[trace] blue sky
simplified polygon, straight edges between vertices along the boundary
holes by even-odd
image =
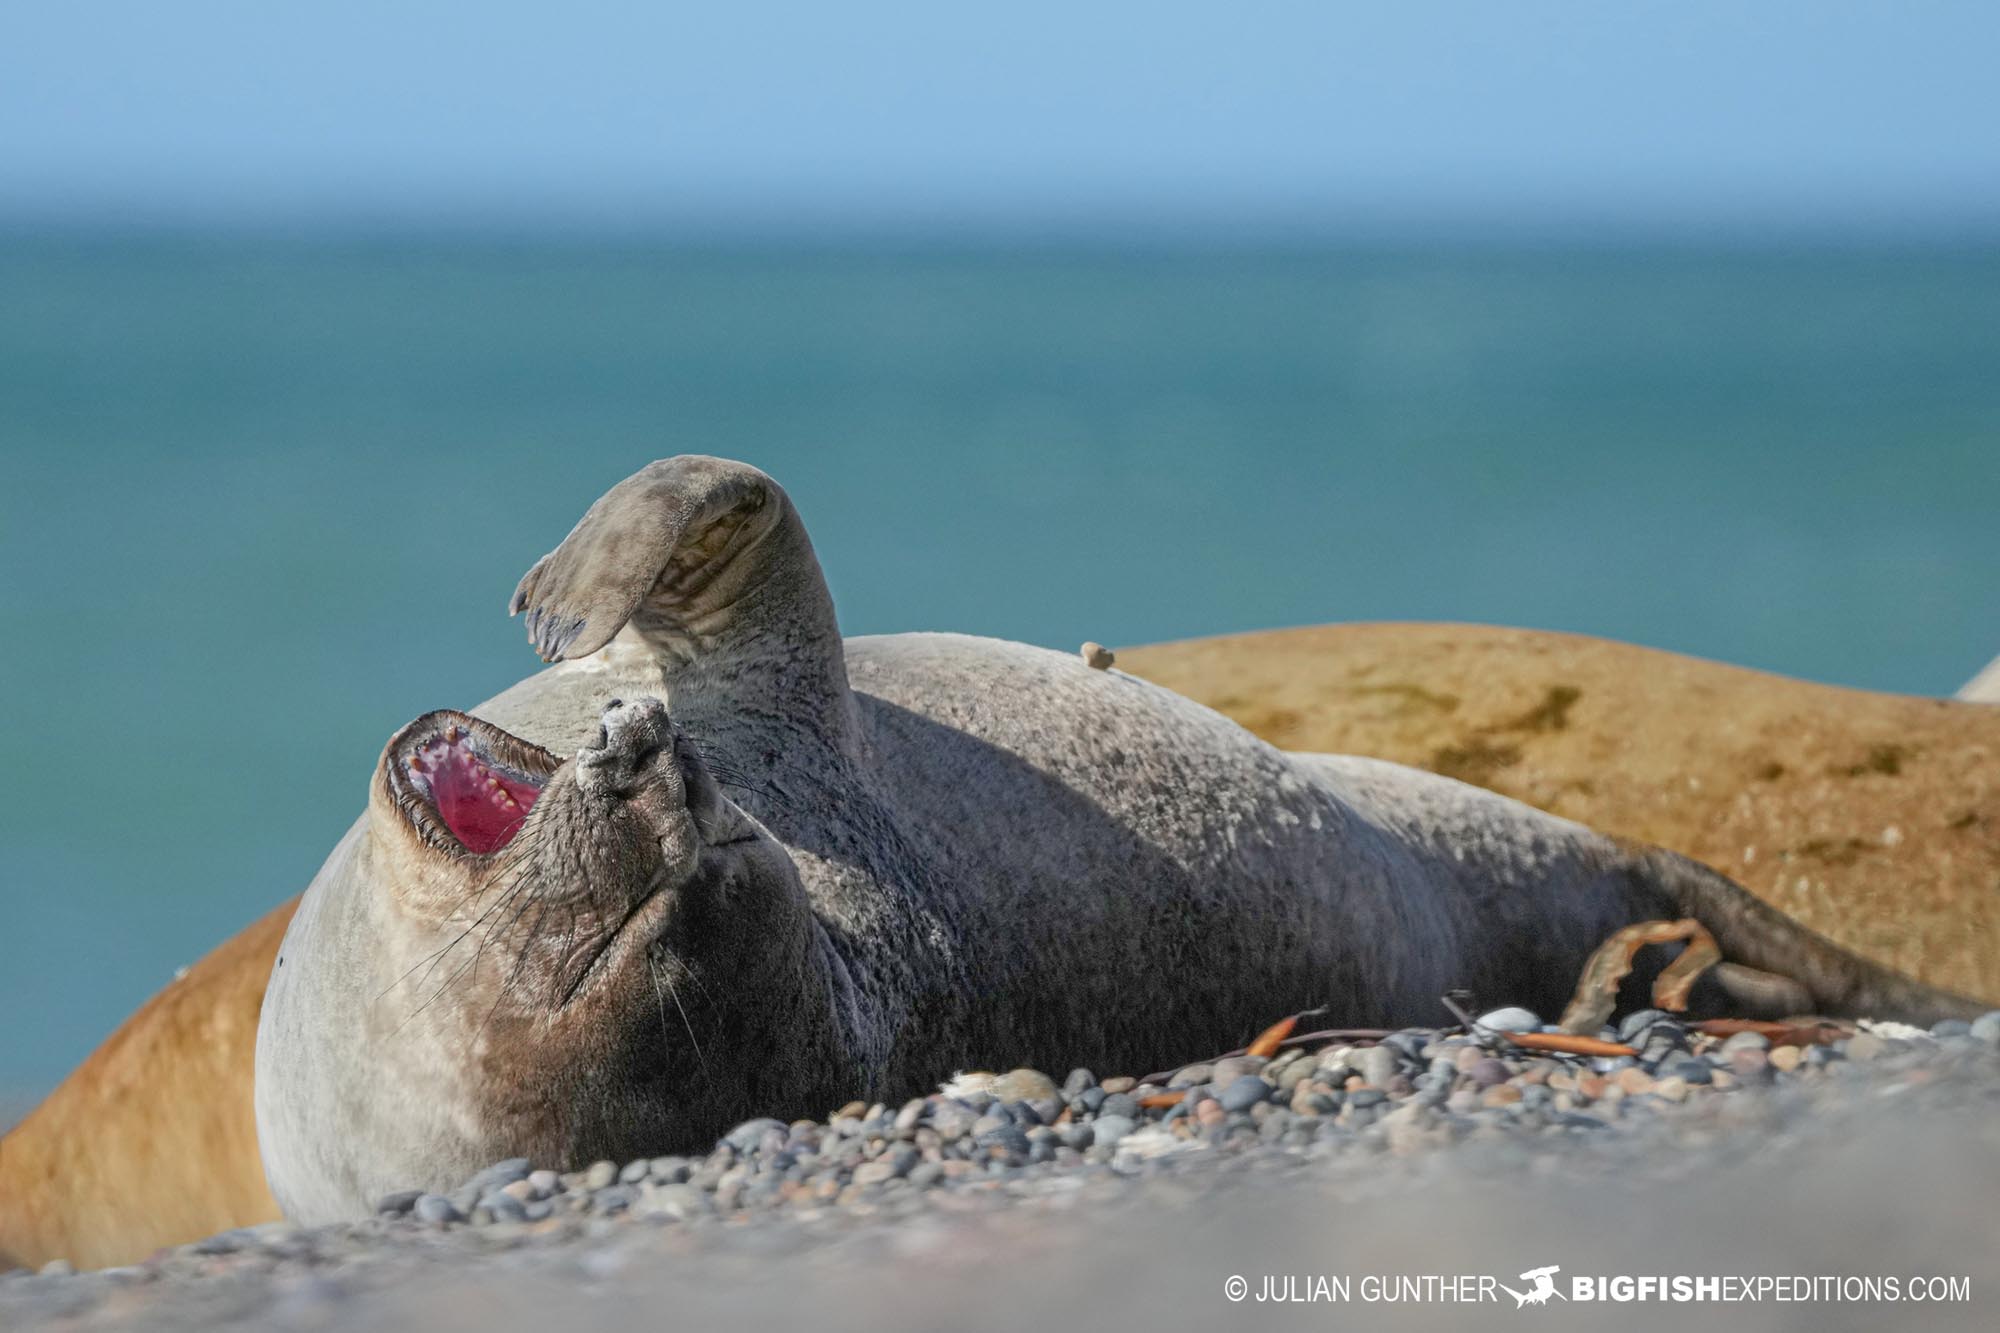
[[[2000,9],[1985,3],[1653,2],[1208,3],[1011,0],[1002,6],[922,3],[481,3],[66,2],[9,5],[0,17],[0,217],[239,222],[488,220],[622,225],[694,220],[775,225],[1146,222],[1168,227],[1417,220],[1689,227],[1986,228],[2000,218]]]

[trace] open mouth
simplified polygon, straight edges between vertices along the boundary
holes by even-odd
[[[397,785],[423,800],[442,827],[469,852],[484,856],[505,847],[522,828],[547,779],[496,755],[494,742],[503,740],[526,752],[518,757],[530,763],[546,757],[549,770],[555,766],[553,756],[543,756],[538,748],[461,715],[448,713],[437,717],[438,728],[413,731],[400,750],[396,770]]]

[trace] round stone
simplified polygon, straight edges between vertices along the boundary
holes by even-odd
[[[1034,1102],[1058,1098],[1059,1093],[1054,1081],[1046,1074],[1030,1068],[1017,1068],[995,1079],[992,1086],[993,1097],[1008,1102]]]
[[[897,1173],[892,1163],[880,1159],[866,1162],[855,1168],[852,1174],[853,1183],[860,1185],[880,1185],[895,1177]]]
[[[1616,1039],[1627,1044],[1637,1044],[1638,1039],[1657,1023],[1671,1021],[1671,1016],[1664,1011],[1656,1009],[1642,1009],[1626,1016],[1618,1026]]]
[[[1737,1078],[1746,1082],[1765,1082],[1771,1078],[1769,1055],[1765,1050],[1753,1047],[1745,1047],[1729,1053],[1729,1068]]]
[[[1255,1074],[1239,1077],[1225,1087],[1216,1099],[1224,1112],[1243,1112],[1266,1100],[1274,1090],[1273,1086]]]
[[[1616,1083],[1627,1095],[1640,1095],[1654,1090],[1655,1079],[1642,1068],[1631,1067],[1619,1071],[1616,1077]]]
[[[1350,1063],[1369,1085],[1383,1088],[1397,1071],[1398,1057],[1394,1049],[1383,1044],[1357,1050],[1350,1058]]]
[[[1274,1073],[1266,1067],[1271,1063],[1260,1057],[1248,1056],[1222,1058],[1213,1063],[1211,1080],[1217,1088],[1225,1088],[1240,1078],[1252,1075],[1263,1076],[1270,1082]]]
[[[1744,1031],[1732,1035],[1723,1042],[1719,1052],[1726,1058],[1732,1056],[1737,1052],[1746,1050],[1767,1051],[1771,1044],[1768,1038],[1761,1034],[1753,1031]]]
[[[1885,1052],[1886,1045],[1883,1039],[1869,1032],[1858,1032],[1844,1042],[1844,1053],[1848,1059],[1859,1062],[1871,1061]]]
[[[1116,1114],[1104,1114],[1097,1117],[1091,1127],[1093,1132],[1092,1145],[1098,1147],[1110,1147],[1134,1131],[1136,1124],[1132,1118]]]
[[[775,1133],[781,1142],[790,1128],[783,1122],[769,1118],[758,1118],[741,1123],[727,1133],[723,1140],[739,1153],[747,1154],[757,1150],[768,1133]]]
[[[1695,1058],[1681,1061],[1673,1067],[1672,1073],[1680,1077],[1691,1085],[1709,1085],[1713,1080],[1714,1068],[1704,1059]]]
[[[445,1196],[427,1192],[415,1200],[412,1211],[419,1220],[438,1226],[465,1220],[460,1210]]]
[[[1506,1007],[1490,1011],[1478,1017],[1476,1026],[1490,1031],[1520,1033],[1540,1031],[1542,1019],[1531,1011],[1518,1007]]]

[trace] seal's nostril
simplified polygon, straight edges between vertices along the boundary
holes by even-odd
[[[619,698],[613,698],[608,700],[605,706],[605,711],[609,711],[618,709],[624,707],[624,701]]]

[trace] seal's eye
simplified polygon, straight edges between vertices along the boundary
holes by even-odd
[[[418,747],[408,758],[409,771],[427,793],[440,820],[468,851],[484,855],[505,846],[522,827],[541,790],[541,784],[524,776],[499,771],[474,751],[469,734],[455,726]]]

